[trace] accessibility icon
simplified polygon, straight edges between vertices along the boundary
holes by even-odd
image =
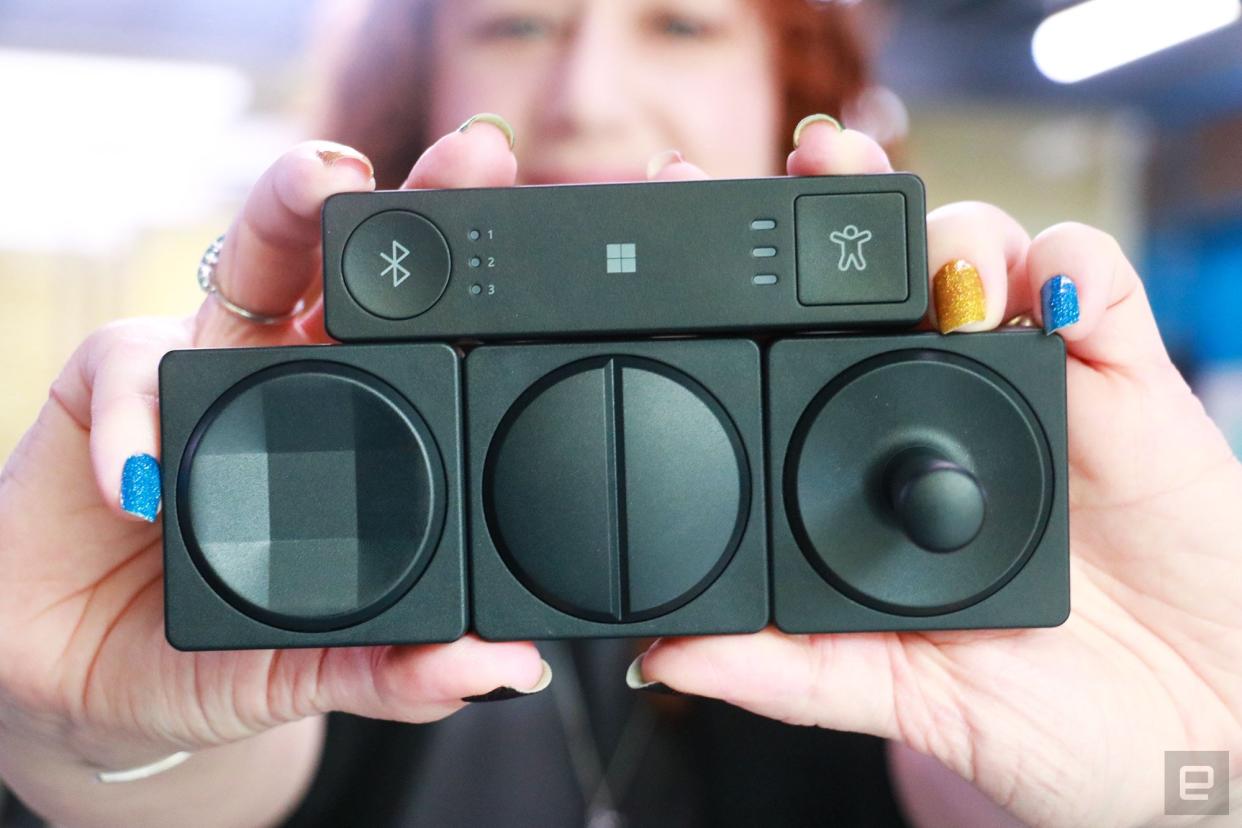
[[[411,252],[397,241],[393,239],[391,256],[383,253],[378,254],[389,265],[379,275],[385,276],[392,272],[393,284],[394,289],[399,286],[412,274],[409,270],[400,264]]]
[[[851,224],[830,234],[829,239],[839,245],[841,253],[838,268],[842,272],[855,268],[860,271],[865,271],[867,266],[862,250],[862,245],[872,239],[873,234],[868,230],[861,230],[856,226]]]

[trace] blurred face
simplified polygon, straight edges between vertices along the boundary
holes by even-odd
[[[561,183],[642,179],[650,156],[674,148],[715,178],[773,175],[779,107],[773,46],[767,26],[754,0],[442,0],[435,24],[436,72],[432,94],[431,135],[446,134],[476,112],[491,111],[505,116],[516,130],[520,183]]]

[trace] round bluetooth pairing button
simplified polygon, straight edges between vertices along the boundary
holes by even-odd
[[[360,224],[349,237],[343,250],[342,273],[346,287],[356,302],[372,314],[389,319],[405,319],[419,315],[434,306],[445,291],[451,273],[451,254],[445,238],[432,222],[417,213],[399,210],[390,210],[372,216]]]

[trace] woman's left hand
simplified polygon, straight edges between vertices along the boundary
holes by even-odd
[[[1066,341],[1071,529],[1071,616],[1061,627],[1037,629],[789,635],[770,628],[753,635],[659,640],[637,664],[641,681],[724,701],[785,722],[875,734],[935,758],[1024,822],[1041,825],[1135,825],[1158,819],[1164,810],[1164,750],[1229,750],[1235,793],[1242,777],[1242,466],[1166,354],[1141,282],[1116,242],[1103,232],[1078,224],[1057,224],[1031,240],[1013,219],[989,205],[965,202],[928,214],[929,265],[933,273],[948,262],[962,258],[976,266],[983,283],[987,315],[958,329],[963,332],[992,329],[1021,312],[1043,323],[1039,288],[1058,273],[1068,275],[1078,289],[1080,319],[1055,331]],[[886,154],[865,136],[822,122],[806,127],[787,167],[792,175],[890,172]],[[695,177],[699,172],[680,162],[659,175],[663,178]]]

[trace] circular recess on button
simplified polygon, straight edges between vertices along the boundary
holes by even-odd
[[[435,305],[445,291],[451,272],[450,250],[444,237],[432,222],[414,212],[391,210],[371,216],[355,228],[345,245],[342,256],[342,273],[347,290],[357,303],[374,315],[390,319],[406,319],[421,314]]]
[[[245,614],[277,627],[303,631],[336,629],[357,624],[382,612],[408,591],[423,572],[439,540],[444,521],[446,491],[441,457],[429,428],[407,400],[385,382],[352,366],[309,360],[266,369],[238,383],[214,403],[193,431],[177,479],[181,531],[198,569],[220,595]]]
[[[746,526],[751,498],[750,470],[743,445],[732,419],[710,392],[686,374],[656,361],[625,356],[604,356],[567,365],[535,382],[507,411],[487,451],[483,480],[484,515],[492,539],[514,576],[545,603],[579,618],[618,624],[661,616],[691,601],[715,581],[734,555]]]
[[[907,615],[934,615],[964,608],[994,593],[1019,571],[1042,537],[1052,502],[1053,481],[1050,449],[1037,417],[1020,393],[996,372],[973,360],[936,350],[910,350],[870,358],[839,375],[813,399],[795,429],[785,463],[784,500],[792,529],[805,556],[823,577],[854,600],[885,612]],[[956,468],[979,488],[987,508],[976,526],[973,510],[945,532],[955,539],[939,550],[911,531],[892,495],[893,465],[914,450],[943,459],[944,468]]]

